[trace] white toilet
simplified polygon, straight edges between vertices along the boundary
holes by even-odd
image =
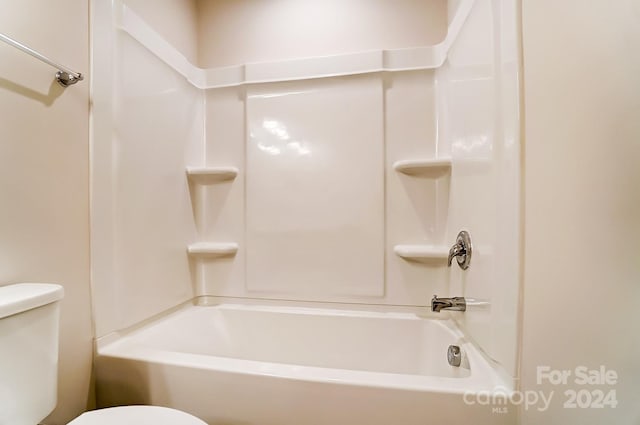
[[[0,375],[2,379],[0,387],[0,425],[36,425],[53,411],[57,402],[58,332],[59,328],[59,302],[64,294],[62,286],[52,284],[25,283],[0,287]],[[69,425],[207,425],[203,421],[189,414],[170,408],[151,406],[126,406],[103,409],[87,412],[70,422]]]

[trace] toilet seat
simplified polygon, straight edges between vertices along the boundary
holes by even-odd
[[[152,406],[122,406],[102,409],[86,412],[70,422],[68,425],[207,425],[205,422],[187,413],[174,409],[164,407]]]

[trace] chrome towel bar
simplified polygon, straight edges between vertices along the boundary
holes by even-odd
[[[55,76],[56,80],[64,87],[66,87],[84,79],[82,74],[73,71],[51,60],[45,56],[25,45],[9,37],[4,34],[0,33],[0,40],[24,52],[57,69],[58,71]]]

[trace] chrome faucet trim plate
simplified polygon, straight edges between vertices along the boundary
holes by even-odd
[[[464,270],[468,269],[471,260],[472,252],[472,246],[470,236],[467,231],[461,230],[457,236],[456,242],[449,251],[448,260],[448,266],[451,267],[453,258],[455,258],[460,268]]]

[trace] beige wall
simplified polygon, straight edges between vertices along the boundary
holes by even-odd
[[[92,343],[89,278],[88,189],[88,80],[65,90],[52,83],[55,70],[4,44],[0,43],[0,222],[0,285],[21,282],[55,282],[63,285],[66,293],[62,308],[61,341],[58,408],[46,424],[64,424],[86,408],[90,394],[90,382]],[[70,67],[84,72],[88,72],[88,2],[79,0],[61,0],[54,2],[42,0],[0,0],[0,31],[36,49]]]
[[[524,412],[522,424],[634,424],[640,422],[640,361],[640,336],[638,332],[640,296],[640,108],[640,5],[637,1],[523,0],[524,79],[525,85],[525,256],[523,349],[521,370],[524,390],[556,391],[549,411],[541,412],[532,409]],[[580,365],[596,368],[602,365],[619,373],[619,382],[615,387],[536,385],[536,367],[545,365],[558,369],[573,369]],[[616,409],[564,409],[563,404],[567,399],[563,391],[570,389],[615,389],[619,403]]]
[[[198,40],[197,27],[195,23],[197,20],[197,0],[124,0],[123,2],[157,31],[172,45],[177,49],[192,63],[197,63],[198,49]]]
[[[446,34],[447,1],[443,0],[325,0],[321,1],[315,0],[198,0],[199,66],[204,68],[235,65],[245,63],[337,54],[371,50],[432,45],[441,41]]]

